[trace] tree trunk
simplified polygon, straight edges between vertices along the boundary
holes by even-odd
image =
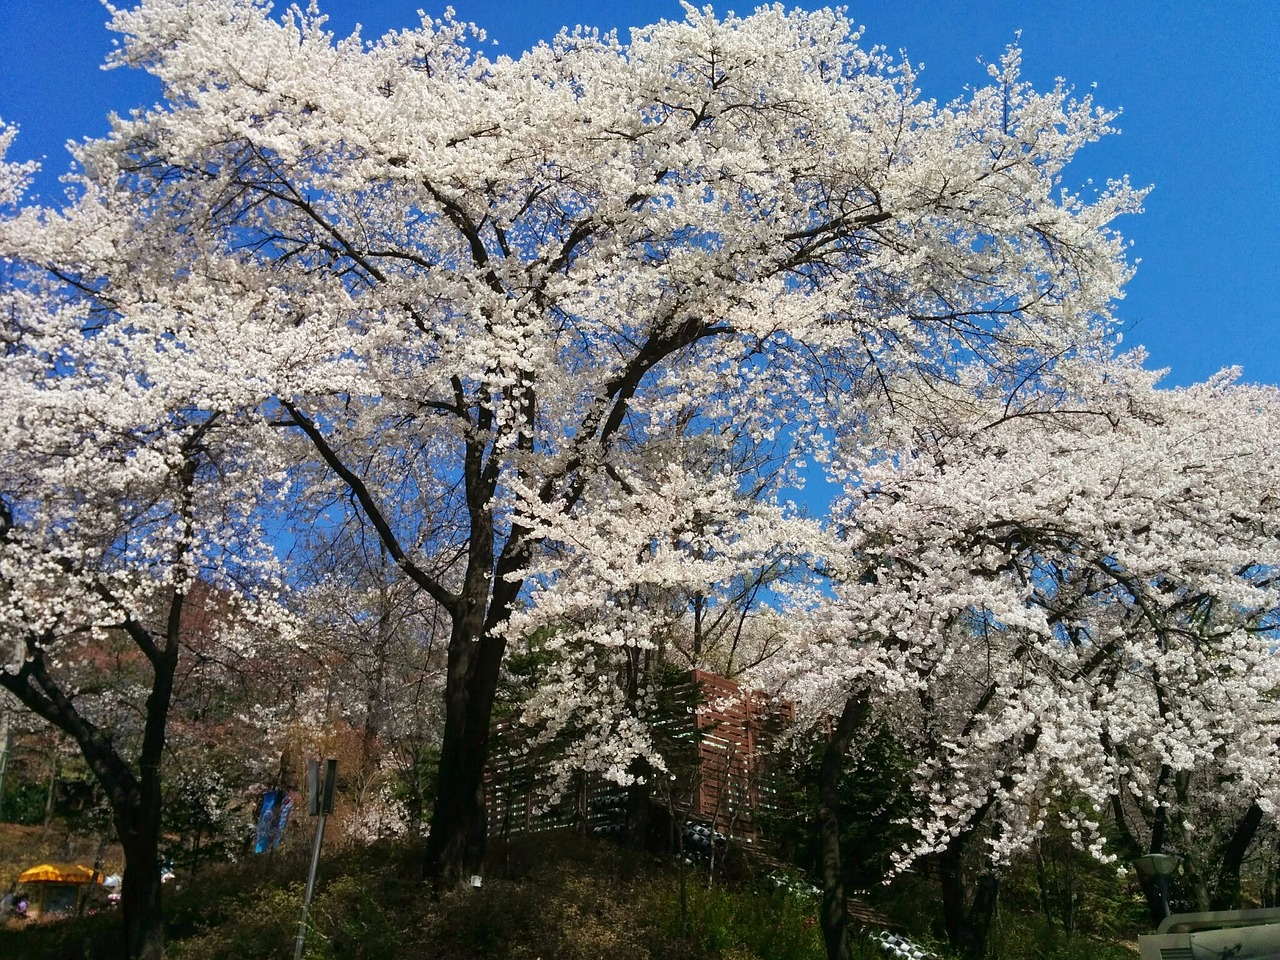
[[[198,823],[195,828],[194,833],[191,850],[191,875],[193,879],[197,876],[199,867],[201,850],[202,832],[201,826]]]
[[[641,851],[651,849],[651,839],[654,823],[654,806],[649,783],[643,783],[627,787],[625,794],[623,833],[623,842],[628,848]],[[673,819],[674,829],[683,836],[683,828],[679,820]]]
[[[821,766],[818,820],[823,888],[820,922],[828,960],[849,960],[847,921],[848,913],[840,844],[839,808],[840,804],[839,788],[844,762],[854,735],[862,727],[867,715],[867,700],[858,696],[852,696],[846,701],[841,715],[824,750]]]
[[[52,745],[50,760],[50,772],[44,814],[42,833],[42,839],[48,834],[52,820],[59,769],[58,746],[56,742]]]
[[[1035,848],[1035,859],[1037,886],[1041,910],[1046,922],[1054,925],[1057,921],[1055,903],[1059,898],[1060,892],[1055,888],[1052,892],[1049,887],[1049,880],[1043,848],[1043,838],[1037,840]]]
[[[456,623],[451,638],[445,696],[446,712],[437,785],[425,860],[427,876],[443,886],[464,883],[470,876],[482,874],[487,827],[484,794],[484,773],[488,750],[492,712],[504,647],[503,641],[486,634],[478,642],[470,639],[465,623]]]
[[[970,834],[962,832],[939,857],[939,862],[945,926],[951,946],[963,956],[975,960],[983,955],[998,899],[999,879],[990,869],[986,870],[979,880],[971,903],[968,898],[963,875],[963,856]]]
[[[944,923],[950,944],[957,949],[964,951],[969,939],[966,918],[967,899],[961,869],[961,856],[959,838],[939,857],[939,872],[943,905]]]
[[[998,902],[1000,882],[997,874],[988,866],[979,878],[969,913],[969,924],[976,942],[977,952],[974,956],[980,956],[985,950]]]
[[[1257,803],[1252,803],[1247,811],[1236,824],[1232,833],[1220,848],[1220,863],[1210,903],[1210,910],[1229,910],[1238,908],[1240,899],[1240,872],[1245,857],[1263,820],[1263,812]]]
[[[460,594],[446,605],[452,619],[445,693],[445,721],[436,796],[426,854],[426,874],[440,885],[456,884],[482,872],[487,827],[484,794],[484,777],[492,714],[506,644],[498,629],[508,620],[523,584],[519,575],[529,561],[524,528],[515,523],[499,553],[495,557],[496,537],[492,501],[502,462],[496,451],[475,440],[467,441],[463,473],[469,523],[466,569]],[[482,411],[478,421],[487,430],[490,413]]]
[[[159,860],[158,811],[152,817],[141,811],[135,815],[115,818],[125,860],[121,892],[121,905],[125,934],[127,954],[132,960],[160,960],[164,953],[164,943],[161,907],[161,884]]]
[[[487,748],[491,704],[484,704],[467,696],[464,691],[453,691],[448,700],[439,769],[426,853],[428,875],[444,885],[461,883],[468,877],[481,873],[486,833],[486,816],[483,792],[483,777]]]
[[[1158,925],[1165,917],[1168,907],[1168,897],[1167,880],[1160,881],[1155,877],[1139,872],[1138,877],[1139,885],[1146,900],[1153,927]],[[1168,807],[1162,802],[1156,809],[1153,819],[1149,853],[1156,854],[1163,854],[1168,830]],[[1157,783],[1157,792],[1162,791],[1169,775],[1169,766],[1163,765]]]
[[[820,922],[826,953],[828,960],[849,960],[846,895],[843,883],[839,841],[839,824],[835,809],[823,801],[818,816],[823,886],[823,895],[820,913]]]

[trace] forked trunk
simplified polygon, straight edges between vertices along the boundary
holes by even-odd
[[[1220,860],[1214,889],[1210,904],[1211,910],[1230,910],[1240,908],[1241,892],[1240,872],[1246,855],[1252,845],[1263,820],[1263,811],[1255,801],[1237,822],[1231,834],[1223,843],[1220,849]]]

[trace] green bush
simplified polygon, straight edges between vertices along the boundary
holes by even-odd
[[[181,940],[171,940],[167,952],[168,960],[222,960],[233,957],[243,960],[278,960],[291,955],[299,921],[302,899],[302,883],[295,883],[284,887],[260,889],[220,904],[214,920]]]
[[[485,958],[508,960],[534,960],[539,957],[555,957],[559,960],[594,960],[605,955],[614,960],[650,960],[645,907],[650,895],[645,881],[630,884],[621,880],[610,864],[598,873],[571,861],[552,863],[523,880],[497,879],[488,882],[478,891],[461,890],[446,896],[436,906],[430,929],[422,932],[437,954],[467,960]]]
[[[1005,910],[996,919],[990,936],[989,955],[995,960],[1088,960],[1134,960],[1135,953],[1126,946],[1106,942],[1080,932],[1066,936],[1057,925],[1047,922],[1042,915],[1014,913]]]
[[[714,882],[701,869],[680,870],[671,858],[641,854],[559,832],[512,842],[493,851],[494,866],[480,889],[458,889],[436,898],[419,879],[422,849],[403,844],[326,850],[313,900],[306,955],[309,960],[552,960],[824,960],[815,898],[793,892]],[[272,960],[292,956],[308,863],[306,851],[286,851],[204,871],[183,890],[165,889],[169,960]],[[1132,960],[1125,948],[1078,933],[1071,937],[1037,911],[1003,906],[992,931],[989,960]],[[0,956],[8,960],[112,960],[119,955],[119,913],[0,931]],[[907,877],[876,904],[906,923],[916,941],[948,956],[938,945],[940,931],[928,929],[937,897],[928,879]],[[859,960],[881,960],[883,955],[864,937],[852,936],[852,954]],[[1010,883],[1010,902],[1019,899],[1018,886]]]
[[[29,825],[42,823],[45,818],[48,788],[46,784],[31,782],[12,782],[6,785],[4,794],[0,799],[0,822]]]
[[[319,960],[387,960],[421,954],[420,930],[411,926],[413,917],[428,905],[421,882],[406,879],[399,881],[385,874],[381,876],[344,876],[334,879],[316,892],[312,907],[307,956]]]
[[[668,882],[665,890],[657,891],[649,909],[662,956],[721,957],[737,960],[822,960],[825,954],[817,921],[817,904],[811,900],[784,892],[765,892],[721,886],[707,887],[705,877],[697,873],[686,881],[683,909],[678,884]]]
[[[110,912],[87,917],[66,919],[55,923],[28,922],[22,926],[0,927],[0,956],[8,960],[119,960],[125,956],[123,936],[118,913]]]

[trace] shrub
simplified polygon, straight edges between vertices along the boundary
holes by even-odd
[[[123,935],[117,913],[106,913],[80,918],[72,918],[49,923],[28,921],[22,926],[0,927],[0,956],[8,960],[120,960],[125,954]]]
[[[277,888],[263,888],[244,894],[229,902],[220,904],[221,909],[212,915],[216,918],[182,940],[172,941],[166,953],[170,960],[223,960],[232,956],[240,960],[277,960],[281,957],[291,956],[300,916],[303,889],[300,883]]]

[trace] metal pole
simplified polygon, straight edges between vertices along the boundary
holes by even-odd
[[[1162,922],[1171,915],[1171,909],[1169,899],[1169,891],[1168,876],[1165,874],[1160,874],[1155,877],[1156,885],[1156,889],[1160,902],[1159,907],[1161,914],[1159,921]]]
[[[311,760],[308,766],[309,807],[318,817],[308,878],[305,890],[302,914],[295,943],[294,960],[302,960],[308,921],[309,909],[312,898],[327,814],[332,813],[336,778],[336,760],[331,758],[327,762],[326,776],[322,784],[319,777],[319,761]]]
[[[4,786],[8,758],[11,746],[10,727],[10,718],[7,706],[0,711],[0,810],[3,810]]]
[[[322,812],[318,817],[308,878],[305,890],[303,908],[295,945],[294,960],[301,960],[303,953],[308,921],[309,908],[314,889],[319,857],[325,826],[326,816]]]

